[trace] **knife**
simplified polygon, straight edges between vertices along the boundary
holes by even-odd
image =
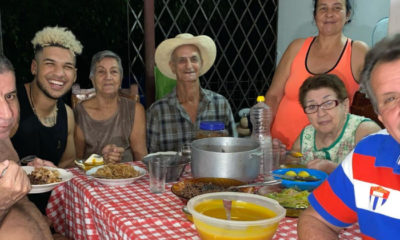
[[[319,181],[321,180],[313,176],[305,177],[296,176],[292,176],[280,174],[271,174],[275,177],[288,180],[297,181],[301,181],[310,182]]]

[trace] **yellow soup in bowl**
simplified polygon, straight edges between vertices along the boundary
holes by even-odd
[[[231,214],[231,220],[240,221],[254,221],[266,219],[271,218],[276,216],[277,214],[267,208],[252,203],[240,201],[232,201]],[[208,200],[201,203],[194,207],[197,211],[207,216],[222,219],[227,220],[226,213],[225,209],[223,205],[223,201],[219,199],[214,199],[212,200]]]
[[[223,198],[217,199],[204,199],[193,205],[188,202],[188,207],[193,216],[193,221],[201,238],[206,240],[210,239],[219,240],[253,240],[272,239],[280,220],[284,217],[285,211],[276,201],[269,201],[270,199],[252,194],[240,193],[226,193],[219,194],[238,194],[239,198],[236,200],[232,199],[231,214],[231,220],[227,220],[225,209],[223,205]],[[250,198],[257,198],[255,202]],[[241,199],[242,196],[249,197]]]

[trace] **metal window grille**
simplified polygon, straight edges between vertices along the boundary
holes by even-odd
[[[129,84],[134,83],[138,83],[140,93],[143,93],[145,65],[144,60],[144,30],[143,26],[144,22],[143,15],[143,1],[133,0],[127,0],[127,20],[128,22],[127,26],[128,52],[129,72]]]
[[[200,79],[202,87],[212,90],[221,94],[229,100],[234,113],[236,113],[242,108],[250,107],[255,104],[255,100],[258,95],[264,95],[270,85],[275,67],[277,28],[277,0],[155,0],[155,40],[156,46],[165,39],[173,37],[180,33],[188,32],[194,35],[204,34],[213,38],[217,46],[217,58],[213,67]],[[143,35],[143,5],[137,4],[138,1],[128,0],[129,28],[130,55],[131,71],[135,77],[135,72],[144,73],[143,54],[144,50]]]

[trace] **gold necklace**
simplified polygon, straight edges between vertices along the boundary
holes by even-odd
[[[29,98],[31,103],[32,109],[34,113],[42,124],[47,127],[52,127],[56,124],[57,118],[57,116],[58,108],[56,104],[52,111],[48,116],[44,117],[40,116],[36,111],[36,110],[33,99],[32,90],[32,84],[31,82],[29,89]]]

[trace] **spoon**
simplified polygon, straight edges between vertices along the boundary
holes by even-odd
[[[227,189],[229,190],[241,188],[252,187],[256,186],[260,186],[273,185],[281,183],[283,181],[280,179],[272,179],[274,180],[269,180],[267,181],[254,183],[242,185],[236,186],[231,186]]]
[[[231,220],[231,210],[232,202],[231,200],[223,199],[223,204],[225,211],[227,220]]]
[[[20,162],[25,165],[26,165],[30,162],[34,160],[36,157],[36,155],[30,155],[26,156],[20,159]]]

